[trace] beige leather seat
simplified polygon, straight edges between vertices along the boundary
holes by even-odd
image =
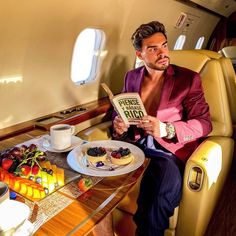
[[[233,60],[235,59],[236,61],[236,46],[228,46],[220,50],[220,52],[224,57],[229,58]]]
[[[221,54],[219,53],[207,50],[197,50],[197,52],[204,54],[208,56],[212,59],[218,59],[219,63],[220,63],[225,81],[226,87],[229,103],[230,110],[233,127],[233,136],[235,141],[236,139],[236,76],[235,71],[233,67],[232,60],[234,57],[236,61],[236,46],[231,46],[223,49],[221,50],[225,52]]]
[[[209,104],[213,126],[213,130],[209,136],[195,151],[187,161],[184,176],[182,201],[176,210],[173,217],[170,218],[170,227],[165,231],[165,236],[175,235],[180,236],[199,236],[204,234],[224,183],[232,161],[234,143],[232,137],[232,125],[227,94],[222,69],[219,61],[208,56],[194,51],[173,51],[170,53],[171,63],[186,67],[201,73],[203,87],[205,92],[206,99]],[[132,216],[136,209],[136,200],[138,193],[139,185],[139,181],[113,212],[114,226],[116,234],[122,236],[133,236],[135,231],[135,226],[132,220]],[[99,134],[101,139],[109,138],[106,131]],[[91,138],[93,135],[93,127],[89,128]],[[100,129],[97,125],[94,130]],[[84,137],[82,131],[80,137]]]

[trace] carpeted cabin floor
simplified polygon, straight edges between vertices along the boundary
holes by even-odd
[[[226,180],[225,184],[217,205],[214,212],[204,236],[236,236],[236,158],[234,158],[228,177]]]

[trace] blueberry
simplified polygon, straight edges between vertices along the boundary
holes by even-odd
[[[49,192],[48,187],[47,189],[45,186],[44,191],[46,195],[50,193]]]
[[[34,180],[34,176],[29,176],[29,180],[33,180],[32,181]]]
[[[48,174],[53,175],[53,170],[52,169],[48,169],[47,172]]]
[[[39,184],[42,183],[42,178],[41,177],[37,177],[35,182]]]
[[[104,166],[104,163],[101,161],[100,161],[96,163],[96,167],[99,167]]]
[[[92,147],[94,148],[90,148],[87,150],[87,154],[91,156],[101,156],[105,154],[106,152],[104,148],[100,147]]]

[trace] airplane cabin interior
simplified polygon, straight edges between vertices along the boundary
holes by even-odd
[[[169,227],[165,231],[165,236],[209,236],[236,235],[236,150],[235,146],[236,132],[236,0],[132,0],[128,1],[114,0],[97,1],[93,0],[81,1],[44,0],[26,1],[9,0],[0,2],[0,49],[0,164],[6,151],[32,140],[39,141],[42,136],[49,135],[52,126],[66,124],[75,127],[74,136],[82,141],[78,144],[87,146],[89,142],[112,141],[111,131],[113,106],[100,83],[106,83],[114,95],[121,93],[127,71],[141,66],[142,62],[137,58],[130,39],[134,30],[141,24],[155,20],[162,22],[166,28],[171,64],[187,68],[200,74],[206,100],[209,105],[212,126],[212,130],[189,158],[184,169],[182,198],[179,206],[175,208],[174,215],[169,218]],[[64,153],[45,151],[52,161],[42,165],[46,170],[51,169],[57,174],[44,173],[42,177],[47,179],[40,196],[34,199],[34,194],[41,189],[32,187],[29,181],[25,182],[4,171],[0,165],[0,205],[10,197],[10,192],[15,192],[19,198],[30,205],[29,216],[8,231],[1,228],[2,217],[0,221],[0,235],[14,235],[27,220],[31,226],[31,233],[26,235],[92,235],[93,228],[112,212],[114,235],[119,236],[135,236],[135,226],[133,216],[137,208],[136,202],[143,173],[148,164],[147,159],[131,173],[122,173],[117,176],[102,177],[91,172],[92,184],[89,189],[84,190],[77,195],[70,189],[65,190],[65,185],[72,186],[76,179],[89,178],[77,169],[66,168],[76,161],[68,160],[76,151],[76,147]],[[43,203],[54,196],[64,207],[56,210],[49,216],[43,213]],[[57,190],[45,195],[45,185],[50,189],[50,181],[54,182]],[[35,214],[46,217],[37,222]],[[61,162],[52,162],[59,155]],[[12,191],[16,186],[15,182],[19,183],[17,191]],[[1,186],[4,182],[10,187]]]

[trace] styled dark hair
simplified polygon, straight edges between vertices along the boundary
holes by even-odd
[[[151,36],[156,33],[160,32],[161,33],[167,38],[166,33],[165,26],[161,23],[157,21],[153,21],[148,23],[140,25],[132,35],[131,39],[133,45],[136,50],[141,51],[142,45],[142,43],[143,39],[147,38]]]

